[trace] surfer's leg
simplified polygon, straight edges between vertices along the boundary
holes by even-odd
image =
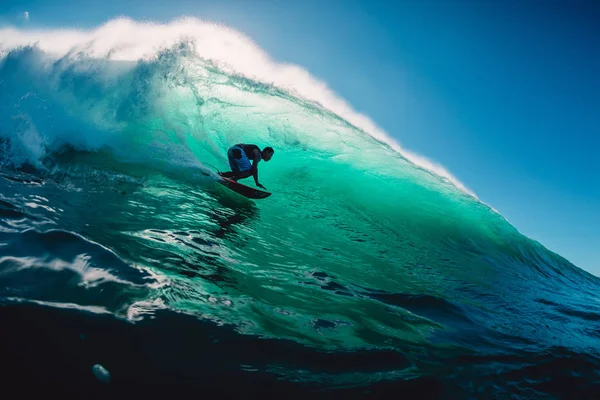
[[[234,177],[235,173],[231,171],[227,172],[221,172],[219,175],[226,178],[230,179]]]
[[[232,171],[236,173],[238,172],[245,171],[251,169],[250,161],[243,150],[243,149],[237,146],[231,146],[228,151],[228,160],[230,164]]]
[[[231,173],[233,174],[239,170],[237,163],[237,161],[234,156],[233,151],[237,147],[233,146],[229,148],[227,153],[228,157],[229,164],[232,172]]]
[[[246,178],[252,175],[250,161],[243,150],[239,147],[234,146],[231,150],[231,157],[235,164],[235,168],[236,169],[232,168],[234,175],[232,179],[236,180]]]
[[[250,170],[245,170],[247,171],[243,171],[237,172],[235,173],[233,179],[237,181],[237,180],[242,179],[248,178],[248,177],[252,176],[252,171]]]
[[[227,154],[231,172],[224,172],[220,174],[222,176],[226,178],[235,180],[242,179],[246,178],[252,175],[251,170],[251,165],[250,161],[244,152],[240,147],[236,146],[231,146],[228,150]]]
[[[245,153],[246,152],[241,151],[240,157],[236,160],[239,172],[246,172],[251,170],[251,165],[250,161]]]

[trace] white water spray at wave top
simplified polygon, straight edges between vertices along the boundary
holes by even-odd
[[[474,196],[473,193],[441,166],[421,156],[404,149],[368,117],[353,110],[349,104],[330,90],[325,83],[311,76],[307,71],[296,65],[278,63],[246,36],[226,26],[193,18],[188,17],[166,24],[147,22],[139,22],[126,18],[115,19],[93,30],[58,29],[38,30],[20,30],[13,28],[0,28],[0,56],[5,55],[11,50],[25,46],[36,46],[43,51],[61,57],[83,53],[90,57],[119,61],[133,61],[152,58],[159,51],[185,41],[191,43],[199,56],[214,63],[225,72],[232,74],[240,74],[250,79],[275,86],[296,96],[316,103],[378,140],[388,145],[417,167],[430,171],[454,184],[458,188]]]

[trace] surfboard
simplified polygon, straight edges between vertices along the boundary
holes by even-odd
[[[249,186],[244,185],[233,180],[220,176],[219,177],[219,183],[240,194],[246,197],[253,199],[263,199],[268,197],[272,194],[269,192],[253,188]]]

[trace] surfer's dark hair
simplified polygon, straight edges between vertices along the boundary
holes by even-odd
[[[263,150],[263,152],[270,152],[274,154],[274,149],[271,147],[265,147]]]

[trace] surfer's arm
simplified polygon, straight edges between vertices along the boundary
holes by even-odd
[[[255,182],[256,186],[261,187],[263,186],[259,183],[258,176],[258,163],[259,163],[261,159],[261,155],[259,151],[255,150],[253,154],[254,158],[253,156],[252,172]]]

